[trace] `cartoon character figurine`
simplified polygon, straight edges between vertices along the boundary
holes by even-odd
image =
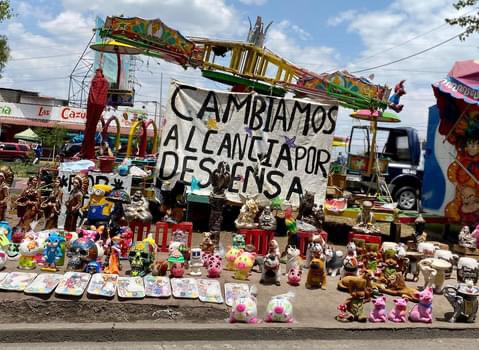
[[[400,103],[400,99],[404,94],[405,96],[406,92],[404,86],[405,80],[401,80],[395,87],[394,89],[394,93],[389,99],[389,108],[393,109],[394,111],[398,113],[402,111],[403,107],[403,105],[398,103]]]
[[[244,249],[245,247],[245,239],[244,235],[240,234],[235,234],[233,237],[232,246],[237,249]]]
[[[225,257],[226,263],[226,267],[225,265],[224,270],[228,270],[231,271],[235,269],[235,262],[236,258],[242,254],[244,250],[233,247],[231,247],[226,253]]]
[[[199,248],[192,248],[191,251],[190,266],[191,272],[190,270],[190,275],[195,276],[201,276],[201,268],[203,265],[201,258],[201,249]]]
[[[20,269],[32,269],[36,268],[35,256],[43,251],[44,252],[43,241],[41,240],[32,233],[28,233],[20,244],[19,247],[19,251],[20,255],[18,267]]]
[[[106,223],[109,221],[113,203],[106,199],[106,195],[112,191],[112,186],[108,185],[101,184],[93,185],[93,190],[88,204],[83,208],[83,212],[86,212],[86,216],[89,224],[96,224],[101,222]]]
[[[46,246],[44,252],[44,258],[45,266],[41,270],[45,271],[56,272],[57,270],[56,263],[60,258],[63,255],[60,244],[65,239],[59,235],[55,232],[51,232],[45,242]]]
[[[111,238],[110,249],[110,254],[109,258],[108,267],[104,269],[104,272],[110,274],[119,274],[120,268],[119,258],[121,253],[120,244],[121,238],[117,236],[115,236]]]
[[[234,267],[235,271],[234,274],[234,278],[240,280],[248,280],[249,274],[253,266],[255,260],[256,254],[254,253],[243,252],[241,255],[237,256],[237,257],[234,262]]]

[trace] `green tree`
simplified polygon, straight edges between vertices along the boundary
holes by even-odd
[[[39,127],[34,129],[34,131],[41,139],[44,146],[51,147],[56,146],[57,148],[61,147],[64,143],[68,133],[67,129],[64,128],[57,124],[54,128],[47,128]]]
[[[465,14],[461,16],[453,18],[447,18],[446,22],[451,25],[458,25],[466,30],[460,35],[460,39],[463,40],[470,35],[475,32],[479,32],[479,9],[475,6],[478,4],[478,0],[459,0],[452,5],[458,10],[469,8],[473,8]]]
[[[9,57],[10,50],[9,50],[7,38],[5,35],[0,35],[0,78],[2,77],[1,73],[3,70]],[[11,18],[14,14],[10,6],[10,0],[0,0],[0,23],[6,20]]]

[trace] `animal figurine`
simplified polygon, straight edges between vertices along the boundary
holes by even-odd
[[[321,243],[312,241],[308,245],[308,247],[306,253],[306,261],[304,266],[305,268],[309,268],[312,260],[313,258],[317,258],[319,259],[323,258],[323,247]]]
[[[357,257],[357,248],[355,243],[353,242],[355,241],[351,241],[346,245],[347,256],[353,257]]]
[[[280,263],[279,256],[274,254],[270,254],[265,257],[261,266],[261,273],[262,273],[260,281],[261,284],[274,284],[278,286],[280,285],[280,275],[279,271],[280,267]]]
[[[333,247],[331,246],[326,246],[324,253],[326,260],[326,265],[327,273],[333,277],[335,277],[340,271],[343,266],[343,259],[344,261],[343,253],[340,251],[335,251]]]
[[[184,274],[185,270],[184,265],[183,263],[175,262],[174,262],[170,268],[170,277],[175,278],[182,278]]]
[[[226,264],[223,270],[227,270],[232,271],[235,269],[235,261],[237,257],[241,255],[244,251],[240,249],[232,247],[226,252],[225,257]]]
[[[229,323],[234,323],[238,322],[247,323],[253,324],[258,322],[257,315],[257,303],[255,295],[250,295],[244,296],[244,295],[234,299],[228,320]]]
[[[219,278],[221,274],[222,266],[222,260],[220,256],[219,255],[215,255],[210,257],[207,263],[207,277],[210,278]]]
[[[471,323],[475,322],[478,309],[478,302],[479,288],[474,286],[473,280],[467,280],[466,283],[461,283],[456,286],[446,286],[443,291],[444,295],[454,309],[453,315],[449,318],[449,322],[453,323],[457,321],[462,317],[467,323]]]
[[[57,268],[56,264],[57,262],[63,254],[61,247],[61,242],[64,241],[64,238],[60,236],[55,232],[51,232],[45,242],[44,259],[45,266],[40,270],[47,271],[56,272]]]
[[[152,275],[155,276],[166,276],[168,269],[168,262],[169,261],[160,259],[157,254],[157,256],[152,265]]]
[[[235,219],[235,224],[237,229],[246,228],[254,228],[258,226],[258,225],[255,221],[256,216],[259,210],[258,203],[257,205],[256,199],[258,195],[246,195],[238,194],[244,203],[240,210],[240,212],[236,220]]]
[[[337,287],[340,290],[349,292],[351,294],[353,291],[358,290],[364,291],[368,294],[372,289],[372,285],[371,281],[373,280],[373,276],[371,272],[367,270],[363,270],[361,275],[355,276],[346,276],[339,281]]]
[[[279,246],[278,242],[274,239],[272,239],[268,244],[268,254],[277,255],[279,258],[280,256]]]
[[[395,305],[388,315],[388,319],[393,322],[399,323],[403,323],[406,322],[407,318],[407,306],[408,302],[407,299],[403,298],[397,298],[393,300],[393,301]]]
[[[288,275],[288,283],[293,286],[299,286],[299,285],[301,281],[302,273],[302,269],[298,266],[299,267],[292,268],[289,270]]]
[[[386,305],[386,297],[384,296],[379,296],[372,300],[372,302],[374,306],[373,310],[370,313],[368,319],[370,322],[377,323],[386,322],[387,318]]]
[[[215,245],[211,238],[211,233],[209,232],[205,232],[204,235],[202,242],[200,244],[201,251],[204,253],[208,253],[212,254],[214,253]],[[233,245],[236,249],[235,244],[235,240],[233,240]],[[243,240],[244,242],[244,238],[243,236]]]
[[[44,242],[38,237],[32,233],[27,233],[22,241],[19,246],[19,252],[20,256],[18,266],[19,269],[26,269],[28,270],[36,268],[35,256],[42,253],[44,249]]]
[[[233,236],[232,245],[233,247],[239,249],[245,249],[245,236],[241,234],[236,234]]]
[[[312,258],[311,262],[307,277],[306,288],[311,289],[317,288],[326,289],[326,279],[325,260],[318,258]]]
[[[415,305],[410,312],[409,317],[409,321],[415,322],[432,323],[432,309],[433,293],[433,289],[430,287],[422,291],[417,293],[417,297],[419,300],[418,304]]]
[[[234,262],[234,278],[240,280],[248,280],[249,274],[253,266],[255,260],[256,254],[254,253],[243,252],[241,255],[237,256]]]
[[[274,322],[291,323],[294,321],[293,316],[293,306],[289,296],[287,295],[282,295],[280,296],[276,296],[271,298],[267,306],[266,311],[265,322]]]
[[[340,278],[343,278],[347,276],[358,276],[359,274],[359,263],[356,257],[351,255],[347,255],[343,260],[343,262],[342,266],[340,270]]]
[[[288,274],[291,269],[295,268],[299,268],[299,262],[300,250],[293,246],[288,246],[287,249],[287,256],[286,269],[285,274]]]

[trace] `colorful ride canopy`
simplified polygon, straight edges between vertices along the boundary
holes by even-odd
[[[391,91],[388,87],[374,84],[366,79],[355,76],[345,71],[337,72],[330,74],[317,74],[295,65],[267,49],[254,43],[238,41],[212,40],[205,38],[186,38],[178,31],[167,26],[159,19],[150,20],[139,18],[107,17],[104,26],[100,30],[100,36],[104,38],[111,38],[117,41],[143,50],[143,54],[163,59],[180,65],[185,68],[189,67],[201,69],[205,77],[228,84],[234,87],[241,86],[263,93],[271,90],[276,95],[282,95],[282,90],[291,92],[300,97],[308,97],[315,100],[336,102],[345,107],[353,109],[374,109],[385,110],[388,105],[388,99]],[[214,60],[221,56],[223,60]]]

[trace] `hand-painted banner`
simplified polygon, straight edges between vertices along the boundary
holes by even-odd
[[[316,193],[316,201],[324,200],[331,157],[331,150],[338,109],[337,105],[314,103],[305,100],[280,98],[252,93],[235,93],[201,89],[172,81],[169,102],[162,130],[160,151],[156,173],[161,181],[181,180],[189,185],[194,177],[198,180],[200,188],[208,188],[210,184],[210,177],[219,162],[224,160],[229,166],[232,180],[227,191],[227,196],[231,200],[236,200],[239,192],[261,193],[269,200],[278,196],[297,205],[301,194],[307,190]]]

